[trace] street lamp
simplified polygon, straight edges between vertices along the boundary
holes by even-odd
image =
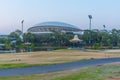
[[[89,20],[90,18],[89,26],[90,34],[90,38],[89,42],[91,45],[91,23],[92,15],[88,15]]]

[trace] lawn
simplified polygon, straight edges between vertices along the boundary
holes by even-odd
[[[120,62],[119,64],[115,65],[117,64],[108,65],[93,67],[82,69],[77,69],[66,71],[56,72],[44,74],[40,74],[30,75],[22,76],[10,77],[6,77],[0,78],[0,80],[120,80]]]
[[[0,54],[0,68],[11,68],[26,67],[30,66],[45,65],[54,64],[63,63],[77,61],[86,59],[101,58],[115,57],[119,57],[120,56],[117,52],[117,54],[115,54],[108,52],[85,52],[78,50],[57,50],[53,51],[43,51],[39,52],[23,53],[12,53],[4,54]]]

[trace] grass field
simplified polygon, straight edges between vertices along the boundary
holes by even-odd
[[[85,52],[78,50],[57,50],[53,51],[47,51],[49,52],[45,51],[38,52],[24,53],[18,53],[14,54],[16,53],[0,54],[0,68],[11,68],[26,67],[30,66],[43,65],[56,64],[60,63],[64,63],[69,62],[82,60],[86,59],[101,58],[115,57],[119,57],[120,55],[120,54],[117,53],[119,52],[116,53],[112,51],[112,53],[108,52],[110,51],[94,52],[96,51],[92,52]]]
[[[30,75],[22,76],[10,77],[6,77],[0,78],[0,80],[120,80],[120,62],[119,64],[115,65],[117,64],[107,65],[94,67],[82,69],[76,69],[67,71],[57,72],[45,74],[40,74]]]
[[[14,68],[25,67],[41,65],[45,65],[61,63],[76,61],[87,59],[100,58],[118,57],[120,57],[120,50],[114,50],[96,51],[85,52],[78,50],[58,50],[54,51],[50,51],[46,52],[44,51],[40,52],[24,53],[16,53],[0,54],[0,68]],[[120,80],[120,63],[117,65],[113,65],[101,66],[89,68],[78,70],[80,69],[58,72],[50,73],[46,74],[42,74],[28,75],[24,76],[8,77],[1,77],[0,80]]]

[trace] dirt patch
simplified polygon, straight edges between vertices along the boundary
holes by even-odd
[[[77,50],[64,50],[66,51],[62,50],[64,51],[52,51],[46,52],[44,51],[40,52],[24,53],[15,53],[17,54],[13,53],[5,54],[0,54],[0,64],[6,64],[15,63],[19,63],[34,64],[47,64],[60,63],[74,61],[85,59],[98,58],[102,58],[115,57],[119,57],[118,55],[112,54],[106,53],[108,54],[101,52],[84,52]]]
[[[102,52],[109,53],[120,53],[120,49],[116,49],[114,50],[106,50]]]
[[[115,77],[116,78],[113,77],[109,79],[106,80],[120,80],[120,76],[119,78]]]

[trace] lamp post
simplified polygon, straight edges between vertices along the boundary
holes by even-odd
[[[88,15],[88,16],[90,20],[89,26],[89,30],[91,30],[91,23],[92,15]]]
[[[91,25],[92,15],[88,15],[89,20],[90,20],[89,24],[90,36],[89,44],[91,45]]]
[[[23,26],[24,20],[21,21],[22,29],[22,36],[23,34]]]
[[[23,29],[24,25],[23,27],[24,20],[21,21],[22,31],[22,35],[21,33],[22,40],[23,42]]]

